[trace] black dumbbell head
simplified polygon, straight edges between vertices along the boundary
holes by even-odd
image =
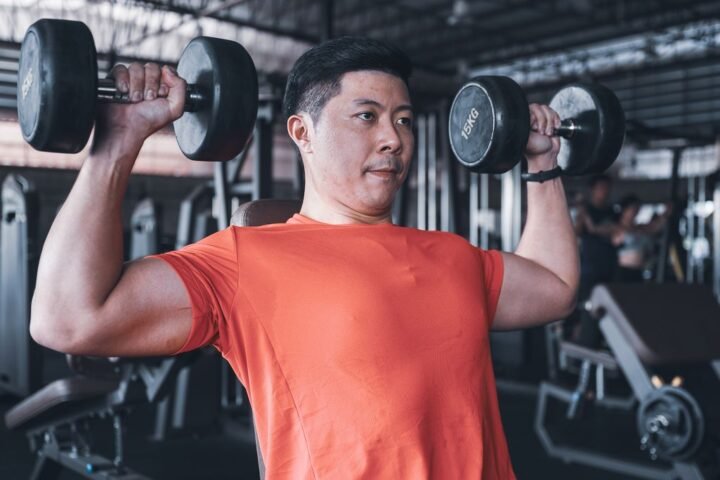
[[[85,24],[76,21],[43,19],[36,22],[28,29],[21,46],[17,91],[17,105],[18,117],[24,139],[37,150],[62,153],[77,153],[86,145],[91,131],[95,113],[97,82],[97,65],[95,45],[91,33]]]
[[[611,166],[617,157],[624,141],[625,129],[625,116],[619,101],[611,90],[599,84],[577,83],[565,87],[556,93],[549,105],[564,120],[571,119],[577,128],[570,138],[561,138],[561,147],[558,157],[558,164],[563,170],[563,175],[584,175],[601,173]]]
[[[187,157],[194,160],[225,161],[237,156],[245,146],[252,132],[256,120],[258,105],[258,81],[255,66],[249,54],[239,43],[222,39],[206,37],[197,37],[188,44],[183,53],[178,64],[178,74],[190,84],[195,84],[205,97],[202,107],[195,112],[186,112],[173,124],[179,147]]]
[[[508,77],[498,76],[475,77],[462,87],[456,95],[451,107],[449,117],[449,134],[451,148],[460,163],[474,171],[482,173],[502,173],[508,171],[522,159],[530,131],[528,103],[524,93],[517,83]]]

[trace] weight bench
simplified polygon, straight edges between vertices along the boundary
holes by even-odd
[[[703,287],[679,284],[647,284],[643,285],[609,285],[596,287],[591,294],[591,311],[599,321],[599,326],[610,351],[594,350],[564,342],[560,346],[561,351],[583,362],[578,388],[574,390],[549,382],[542,382],[539,391],[535,422],[535,429],[547,453],[552,457],[649,479],[693,479],[718,478],[718,465],[703,464],[698,460],[703,450],[712,447],[704,434],[705,425],[703,411],[693,395],[678,384],[664,385],[652,376],[652,369],[678,368],[703,364],[710,365],[720,357],[720,308],[710,290]],[[555,444],[546,427],[547,404],[550,397],[572,405],[577,401],[578,393],[585,394],[588,372],[591,367],[620,369],[633,391],[632,404],[637,403],[636,419],[641,449],[648,451],[652,460],[661,459],[667,466],[631,460],[569,445]],[[631,404],[621,403],[605,405],[631,410]],[[568,418],[572,418],[575,412],[568,408]]]
[[[112,359],[72,356],[67,356],[69,366],[77,376],[56,380],[30,396],[6,413],[4,420],[9,430],[24,430],[30,441],[31,449],[37,452],[38,457],[30,480],[58,478],[62,469],[69,469],[88,479],[103,479],[136,480],[148,478],[131,471],[124,465],[123,452],[123,419],[134,405],[155,401],[167,394],[179,370],[196,358],[202,352],[194,351],[177,357],[159,358]],[[90,419],[111,417],[113,421],[115,458],[110,460],[92,452],[88,439]]]

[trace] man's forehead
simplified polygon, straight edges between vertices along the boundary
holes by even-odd
[[[410,104],[409,92],[405,83],[401,78],[393,74],[374,70],[363,70],[345,73],[341,78],[340,83],[341,88],[338,96],[342,96],[344,101],[350,101],[354,103],[365,103],[375,102],[382,105],[387,102],[388,97],[395,99],[399,103]]]

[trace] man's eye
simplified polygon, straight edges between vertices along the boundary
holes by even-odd
[[[399,124],[405,126],[412,126],[413,123],[412,118],[408,117],[402,117],[397,120],[398,125]]]
[[[369,120],[367,121],[374,119],[374,114],[371,112],[363,112],[357,115],[357,116],[363,120]]]

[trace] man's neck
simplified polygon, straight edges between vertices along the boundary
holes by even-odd
[[[356,224],[385,224],[392,223],[391,211],[383,212],[376,215],[370,215],[356,211],[344,205],[331,205],[326,202],[319,201],[306,194],[303,200],[303,204],[299,213],[304,216],[316,221],[323,223],[339,225]]]

